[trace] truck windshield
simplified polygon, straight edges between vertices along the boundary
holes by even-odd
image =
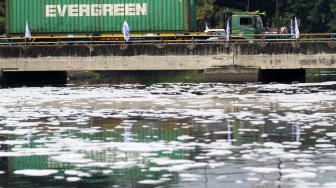
[[[253,22],[252,18],[240,18],[240,25],[249,26],[253,26]]]
[[[258,29],[262,31],[263,29],[264,31],[264,28],[262,20],[260,16],[257,17],[256,25]]]

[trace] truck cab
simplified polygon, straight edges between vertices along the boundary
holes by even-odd
[[[236,38],[251,39],[257,38],[259,37],[254,35],[262,34],[265,30],[263,24],[261,16],[257,14],[233,14],[231,18],[231,27],[232,38]]]

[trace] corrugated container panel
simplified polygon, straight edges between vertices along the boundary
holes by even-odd
[[[12,34],[24,33],[26,20],[27,20],[32,33],[38,34],[53,33],[120,33],[125,19],[127,21],[132,32],[174,32],[193,31],[196,27],[196,5],[195,0],[6,0],[7,6],[7,33]]]

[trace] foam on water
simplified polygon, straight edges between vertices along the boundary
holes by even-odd
[[[209,156],[224,156],[232,154],[233,152],[229,150],[211,150],[207,152],[206,155]]]
[[[311,179],[316,177],[317,176],[316,173],[310,172],[302,172],[300,173],[293,173],[287,174],[282,176],[282,178],[287,179]]]
[[[44,170],[30,169],[26,169],[24,170],[18,170],[14,171],[14,174],[29,176],[47,176],[52,175],[58,173],[58,170]]]
[[[327,173],[336,169],[330,159],[335,157],[334,151],[336,134],[333,129],[336,115],[334,111],[336,96],[333,90],[318,90],[323,86],[335,86],[335,81],[315,84],[271,84],[267,85],[250,83],[238,85],[230,84],[192,84],[188,85],[176,84],[141,86],[145,89],[138,89],[136,85],[120,85],[105,87],[80,87],[52,88],[54,87],[1,89],[0,114],[0,134],[6,136],[0,143],[7,147],[6,151],[0,151],[0,157],[48,156],[48,161],[58,164],[67,164],[76,167],[64,171],[64,176],[54,176],[69,182],[83,181],[86,177],[93,177],[95,173],[84,169],[98,169],[99,173],[110,175],[119,170],[139,168],[141,172],[171,173],[170,176],[155,179],[149,176],[138,180],[138,184],[158,185],[170,181],[172,174],[178,173],[182,182],[200,181],[206,168],[210,172],[208,177],[244,185],[248,182],[257,182],[265,185],[271,181],[268,177],[280,175],[284,182],[294,180],[291,185],[297,185],[296,180],[302,185],[308,185],[306,181],[319,181],[319,172]],[[29,176],[46,176],[57,174],[57,170],[27,170],[16,170],[14,173]],[[333,179],[327,179],[322,182],[324,187],[333,187]],[[249,172],[243,181],[233,175],[236,170],[238,174]],[[96,125],[91,122],[95,119],[114,120]],[[161,138],[162,131],[171,131],[172,138]],[[144,139],[136,131],[139,127],[147,131]],[[102,135],[114,132],[114,136],[104,139]],[[234,173],[221,175],[221,171]],[[327,165],[316,166],[322,162]],[[118,136],[124,140],[117,141]],[[151,124],[155,120],[160,123]]]
[[[85,159],[85,155],[83,154],[64,154],[60,155],[51,157],[51,159],[56,161],[66,163],[83,164],[89,163],[93,161],[94,160],[89,159]]]
[[[281,170],[277,168],[258,167],[247,167],[243,169],[249,170],[253,172],[259,173],[263,173],[267,174],[272,173],[277,173]]]
[[[146,179],[148,180],[142,180],[137,182],[140,184],[155,185],[161,184],[162,183],[166,181],[162,180],[154,180]]]
[[[81,180],[81,178],[79,177],[68,177],[67,176],[66,181],[71,182],[77,182]]]

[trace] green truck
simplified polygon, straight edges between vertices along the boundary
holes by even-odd
[[[226,35],[227,24],[229,19],[230,37],[234,39],[253,39],[260,38],[261,34],[265,33],[265,29],[263,25],[263,21],[261,15],[263,15],[266,13],[259,13],[259,11],[255,11],[257,12],[240,12],[232,13],[226,12],[224,17],[225,23],[224,29],[209,29],[206,23],[206,29],[204,32],[212,36],[208,39],[217,40],[225,40],[227,36]]]
[[[262,19],[260,14],[258,13],[254,13],[247,12],[243,13],[236,13],[232,15],[230,20],[231,24],[231,32],[232,38],[240,38],[249,39],[258,38],[260,34],[264,33],[265,29],[264,28]]]
[[[124,21],[127,21],[130,27],[131,33],[166,33],[170,34],[189,33],[196,32],[196,0],[6,0],[6,28],[8,36],[23,36],[25,32],[25,26],[27,22],[31,33],[35,36],[65,35],[69,36],[80,35],[90,35],[97,36],[107,34],[117,34],[121,32]],[[256,13],[234,13],[231,17],[232,38],[253,38],[255,34],[261,34],[263,31],[263,25],[260,15]]]

